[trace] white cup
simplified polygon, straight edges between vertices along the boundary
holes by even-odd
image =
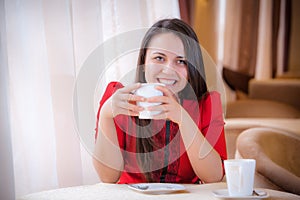
[[[164,84],[158,83],[143,83],[140,88],[139,88],[135,91],[135,95],[142,96],[146,98],[148,98],[156,96],[162,96],[163,94],[162,92],[154,88],[159,85],[164,86]],[[138,105],[146,109],[142,111],[139,114],[139,118],[142,119],[151,119],[153,115],[159,114],[161,112],[159,111],[148,111],[146,108],[150,106],[160,105],[162,103],[157,103],[141,102],[137,102],[137,106]]]
[[[240,197],[245,196],[251,196],[253,192],[254,178],[256,162],[254,159],[230,159],[224,161],[224,165],[225,169],[226,179],[228,190],[229,196],[235,197],[240,196]]]

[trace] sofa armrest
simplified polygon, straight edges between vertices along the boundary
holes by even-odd
[[[256,160],[256,172],[264,177],[273,184],[269,186],[269,182],[266,182],[264,187],[268,188],[269,187],[275,185],[281,188],[286,191],[294,193],[300,195],[300,160],[298,154],[300,147],[300,137],[296,134],[269,128],[253,128],[245,131],[238,136],[237,143],[237,150],[239,155],[243,158],[251,158]]]

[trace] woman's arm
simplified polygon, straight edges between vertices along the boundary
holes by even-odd
[[[182,120],[179,124],[179,127],[183,141],[187,151],[188,156],[192,166],[195,173],[200,179],[206,183],[212,182],[216,182],[220,181],[223,177],[223,170],[221,157],[218,153],[202,134],[198,127],[185,109],[182,108],[181,111]]]
[[[98,174],[100,179],[104,182],[114,183],[118,181],[124,164],[123,157],[120,148],[116,126],[113,118],[119,115],[138,116],[139,112],[144,109],[134,104],[135,101],[143,101],[145,98],[138,96],[132,94],[133,91],[140,87],[139,83],[123,87],[120,83],[114,82],[110,83],[101,101],[98,116],[98,122],[96,130],[96,140],[93,163],[96,170]]]
[[[121,172],[123,168],[123,158],[119,147],[116,129],[113,118],[111,106],[111,98],[104,103],[100,112],[100,115],[98,127],[99,127],[98,136],[96,140],[94,155],[93,163],[96,170],[100,179],[104,182],[112,183],[116,183],[119,179]]]
[[[153,102],[162,102],[161,105],[148,108],[150,110],[155,110],[162,111],[162,113],[154,117],[156,119],[168,119],[178,124],[185,147],[190,161],[193,169],[197,176],[203,181],[207,183],[212,182],[217,182],[221,180],[223,176],[222,158],[219,154],[207,140],[204,136],[199,128],[190,115],[179,103],[173,93],[164,87],[159,86],[156,88],[164,92],[164,97],[157,97],[149,98],[148,101]],[[207,130],[209,131],[213,131],[213,140],[217,141],[223,130],[223,124],[214,121],[214,111],[211,111],[212,116],[200,116],[203,117],[207,117],[212,120],[208,122],[208,127],[215,130]]]

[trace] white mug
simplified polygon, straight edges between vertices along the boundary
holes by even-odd
[[[224,163],[226,178],[229,196],[235,197],[240,196],[240,197],[244,196],[248,196],[252,195],[253,191],[254,179],[255,170],[256,162],[254,159],[228,159],[230,160],[225,160]]]
[[[159,85],[164,86],[164,84],[158,83],[143,83],[140,88],[139,88],[135,91],[135,95],[142,96],[146,98],[157,96],[162,96],[163,94],[162,92],[154,88]],[[151,119],[153,115],[159,114],[161,112],[159,111],[149,111],[146,109],[142,111],[140,111],[139,116],[140,119]],[[137,105],[142,106],[140,107],[146,108],[152,106],[159,105],[162,103],[157,103],[141,102],[137,102]]]

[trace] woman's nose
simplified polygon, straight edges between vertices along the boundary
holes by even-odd
[[[175,72],[175,70],[172,63],[167,63],[169,64],[166,64],[163,68],[162,72],[168,74],[176,73]]]

